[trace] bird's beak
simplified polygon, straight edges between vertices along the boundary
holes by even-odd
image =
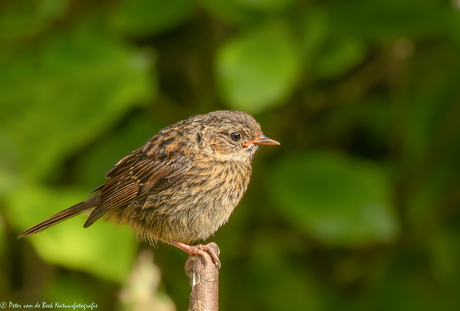
[[[251,144],[258,145],[280,145],[280,143],[272,139],[265,136],[265,135],[262,134],[250,140],[243,145],[245,147],[247,147],[251,145]]]

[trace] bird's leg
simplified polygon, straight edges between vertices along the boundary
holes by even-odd
[[[190,245],[186,244],[170,239],[164,241],[170,244],[179,248],[187,253],[192,256],[197,255],[201,255],[204,259],[204,253],[205,251],[209,253],[213,259],[214,262],[217,266],[219,270],[221,267],[221,263],[218,257],[218,254],[219,250],[216,244],[215,243],[211,243],[204,245],[198,244],[200,245]],[[216,251],[217,248],[217,253]]]

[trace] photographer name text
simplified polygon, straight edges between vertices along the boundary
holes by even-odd
[[[97,309],[98,305],[93,302],[89,304],[76,303],[70,304],[58,302],[38,302],[34,304],[21,304],[13,302],[0,302],[0,309],[35,309],[39,308],[40,309],[61,309],[84,310],[90,310]]]

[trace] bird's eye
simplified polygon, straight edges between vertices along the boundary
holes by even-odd
[[[241,135],[237,132],[232,132],[230,135],[231,139],[234,141],[239,141],[241,139]]]

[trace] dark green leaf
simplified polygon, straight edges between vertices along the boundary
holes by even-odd
[[[337,246],[354,246],[377,242],[390,242],[398,235],[398,225],[394,212],[394,207],[392,201],[392,189],[381,169],[374,164],[349,158],[343,155],[323,152],[312,154],[297,158],[286,159],[275,167],[272,177],[272,193],[283,214],[296,225],[325,244]]]
[[[261,18],[261,14],[244,6],[243,6],[234,0],[222,0],[218,1],[210,0],[198,0],[198,1],[202,7],[216,17],[225,21],[228,23],[237,25],[244,24],[249,24],[254,21]]]
[[[128,1],[122,1],[120,5],[112,16],[112,22],[116,30],[137,37],[150,35],[162,32],[173,28],[179,25],[189,18],[193,11],[194,5],[192,1],[186,0],[176,0],[172,1],[156,0],[130,0]]]
[[[415,0],[407,0],[403,1],[395,0],[376,0],[372,1],[360,0],[345,1],[336,1],[331,8],[331,18],[338,27],[335,28],[340,32],[355,36],[361,36],[371,41],[384,42],[406,36],[420,36],[438,33],[444,31],[446,23],[455,16],[450,13],[451,7],[450,3],[434,0],[419,1]]]
[[[126,227],[118,228],[101,220],[88,228],[83,228],[84,220],[80,215],[25,239],[32,243],[40,256],[48,262],[61,265],[69,268],[81,270],[109,280],[120,282],[126,277],[130,270],[134,259],[137,246],[137,242],[135,238]],[[54,215],[54,214],[86,199],[87,195],[64,189],[54,190],[36,186],[26,186],[8,196],[8,205],[7,214],[16,227],[18,233]]]
[[[148,56],[87,28],[83,28],[77,31],[54,36],[33,50],[27,48],[14,56],[14,50],[5,49],[0,55],[0,62],[2,69],[0,76],[0,92],[3,112],[0,116],[0,125],[10,138],[16,142],[22,162],[22,168],[26,174],[35,178],[42,176],[67,155],[96,137],[105,129],[112,125],[129,109],[142,103],[151,96],[155,86],[146,74],[151,62]]]
[[[216,60],[216,72],[220,88],[221,96],[231,109],[244,110],[250,113],[259,113],[281,103],[290,93],[300,72],[299,49],[288,29],[283,23],[273,22],[263,26],[249,30],[237,36],[223,45],[218,52]]]

